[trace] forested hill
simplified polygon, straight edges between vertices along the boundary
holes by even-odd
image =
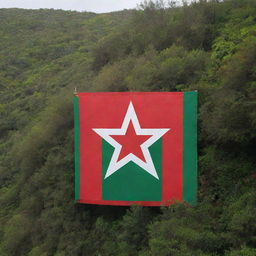
[[[201,0],[190,5],[176,6],[173,2],[168,6],[158,3],[146,2],[137,10],[100,14],[42,9],[38,10],[0,9],[0,228],[0,256],[179,256],[256,256],[256,48],[256,0],[243,0],[209,1]],[[199,184],[198,193],[199,203],[195,208],[178,202],[170,207],[117,207],[74,204],[73,110],[72,95],[74,86],[80,91],[185,91],[198,90],[199,94],[199,149]]]

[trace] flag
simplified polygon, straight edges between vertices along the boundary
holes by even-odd
[[[104,92],[100,93],[79,93],[74,96],[75,134],[75,200],[80,203],[114,205],[128,205],[137,204],[147,206],[169,205],[176,201],[184,201],[192,205],[196,205],[197,195],[197,113],[197,92]]]

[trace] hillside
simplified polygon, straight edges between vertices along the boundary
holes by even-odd
[[[142,4],[138,10],[101,14],[42,9],[38,10],[0,9],[0,206],[0,256],[85,256],[157,256],[256,256],[256,250],[256,145],[256,2],[252,0],[202,1],[181,7],[171,4],[167,7],[160,2]],[[193,207],[180,203],[167,207],[117,207],[74,204],[74,158],[72,93],[75,86],[80,91],[185,91],[198,90],[199,94],[199,142],[199,186],[198,191],[199,205]]]

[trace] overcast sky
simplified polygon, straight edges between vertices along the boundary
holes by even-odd
[[[98,12],[96,13],[108,12],[126,9],[135,8],[143,0],[0,0],[0,8],[13,8],[13,7],[30,9],[49,8],[69,10]]]

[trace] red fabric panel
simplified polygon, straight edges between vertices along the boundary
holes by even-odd
[[[144,205],[154,205],[169,204],[168,201],[173,199],[182,200],[182,168],[183,140],[183,93],[179,92],[172,93],[168,92],[159,93],[155,92],[129,92],[125,93],[79,93],[80,121],[80,202],[85,203],[117,205],[130,205],[134,203]],[[102,179],[101,160],[101,137],[92,130],[94,128],[120,128],[127,110],[130,101],[132,101],[140,123],[141,128],[171,128],[163,137],[163,187],[162,202],[137,202],[115,201],[102,201],[102,194],[101,185]]]

